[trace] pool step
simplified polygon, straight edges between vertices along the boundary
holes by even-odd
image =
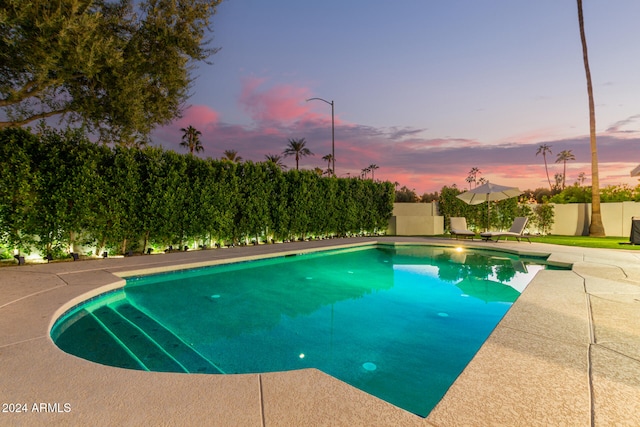
[[[128,303],[121,303],[114,308],[118,313],[142,330],[151,339],[190,373],[212,373],[217,374],[224,373],[216,366],[201,355],[172,332],[145,313],[132,305]]]
[[[119,340],[107,331],[100,321],[89,312],[83,309],[76,313],[68,322],[73,322],[73,327],[62,330],[57,330],[58,334],[54,339],[58,347],[67,352],[88,360],[107,365],[130,369],[144,369],[144,367],[124,348]]]
[[[185,372],[182,366],[174,359],[170,356],[141,330],[109,306],[103,306],[91,312],[95,317],[105,325],[108,325],[110,331],[146,368],[151,371],[166,372]]]

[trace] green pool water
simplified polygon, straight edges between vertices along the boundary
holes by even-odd
[[[131,278],[123,289],[96,298],[72,309],[57,321],[51,332],[53,340],[63,351],[103,364],[139,370],[217,374],[272,372],[314,367],[366,392],[423,417],[429,413],[469,362],[536,272],[545,267],[542,260],[527,260],[497,252],[422,246],[369,246],[364,248],[331,251]]]

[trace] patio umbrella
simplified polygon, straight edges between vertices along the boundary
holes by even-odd
[[[490,209],[489,202],[492,201],[498,201],[518,196],[522,193],[518,188],[504,186],[488,182],[482,185],[458,195],[457,197],[462,200],[471,205],[475,205],[487,202],[488,206],[488,211],[487,218],[488,216],[487,228],[488,230]]]

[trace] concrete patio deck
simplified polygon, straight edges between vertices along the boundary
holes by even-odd
[[[502,241],[497,243],[425,238],[386,237],[373,239],[357,238],[244,247],[125,258],[4,267],[0,271],[0,425],[96,425],[318,426],[323,425],[365,426],[554,425],[583,426],[640,425],[640,252],[601,250]],[[493,248],[533,254],[550,254],[549,261],[574,264],[572,271],[546,270],[540,271],[428,418],[415,416],[314,369],[277,373],[236,375],[196,375],[134,371],[100,365],[67,354],[56,348],[48,333],[58,315],[88,295],[124,284],[120,276],[136,271],[171,269],[186,265],[202,265],[242,258],[246,259],[375,241]]]

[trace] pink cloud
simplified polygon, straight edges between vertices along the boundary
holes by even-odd
[[[192,126],[201,131],[210,130],[216,126],[219,120],[219,113],[208,106],[204,105],[192,105],[183,112],[183,116],[175,122],[175,128],[185,128],[189,126]]]
[[[262,89],[266,82],[265,78],[244,78],[242,81],[242,91],[240,97],[239,102],[242,107],[250,116],[254,120],[258,122],[293,122],[309,115],[309,107],[304,100],[310,97],[310,93],[309,89],[286,84],[281,84],[270,87],[266,89]]]
[[[507,144],[511,143],[526,144],[534,144],[538,141],[543,141],[549,138],[549,136],[557,134],[558,129],[552,128],[539,128],[531,131],[519,133],[510,135],[502,139],[498,144]]]
[[[374,172],[376,179],[399,183],[415,189],[418,194],[440,190],[443,186],[457,184],[460,189],[469,188],[465,181],[471,167],[478,167],[482,172],[481,177],[500,184],[516,186],[522,190],[548,186],[542,157],[534,154],[541,143],[552,145],[554,154],[548,160],[550,177],[562,171],[562,165],[554,163],[556,153],[562,150],[572,150],[577,160],[567,164],[567,184],[573,184],[581,171],[587,174],[586,185],[590,183],[589,142],[586,136],[557,140],[542,139],[544,132],[518,135],[517,139],[498,144],[467,138],[444,137],[431,139],[422,137],[423,129],[405,128],[379,128],[340,121],[336,116],[335,138],[336,170],[338,176],[359,176],[363,168],[375,163],[380,168]],[[263,161],[266,154],[281,154],[290,138],[306,138],[308,148],[316,155],[301,160],[301,168],[327,167],[321,156],[331,153],[331,108],[321,102],[304,102],[315,95],[307,88],[286,84],[267,86],[267,79],[247,78],[243,80],[242,92],[239,101],[253,121],[249,126],[220,122],[218,113],[207,106],[197,105],[186,110],[184,117],[157,133],[157,139],[167,147],[182,151],[178,144],[181,137],[180,128],[192,125],[203,132],[201,139],[205,148],[201,156],[219,158],[225,149],[235,149],[246,160]],[[628,177],[628,172],[638,164],[627,163],[628,159],[640,158],[639,146],[618,135],[602,134],[598,139],[601,186],[623,183],[636,184],[638,179]],[[293,159],[287,158],[285,162],[293,168]]]
[[[179,130],[189,126],[193,126],[202,133],[201,140],[206,152],[211,145],[210,140],[215,133],[219,124],[219,113],[206,105],[192,105],[184,111],[182,117],[167,126],[162,127],[153,132],[153,136],[156,143],[179,152],[184,151],[179,144],[184,133]]]

